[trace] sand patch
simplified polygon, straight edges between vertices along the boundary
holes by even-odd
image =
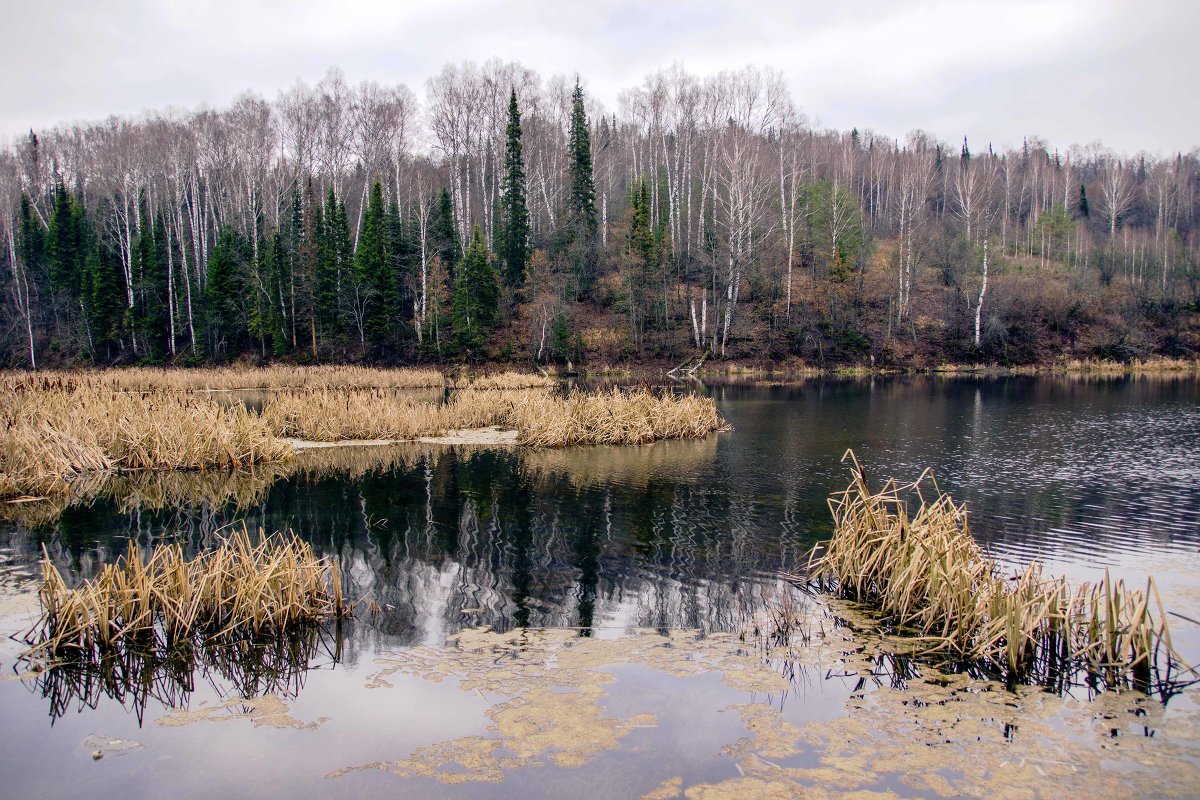
[[[518,432],[514,430],[506,430],[495,426],[482,428],[450,430],[439,436],[421,437],[417,441],[427,444],[458,445],[482,445],[486,446],[513,445],[518,444]]]

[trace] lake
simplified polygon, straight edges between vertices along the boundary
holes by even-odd
[[[881,638],[845,625],[838,604],[796,593],[779,572],[802,570],[812,546],[832,533],[827,498],[849,481],[843,454],[852,447],[873,485],[933,471],[941,488],[969,507],[973,534],[1002,565],[1015,568],[1035,559],[1074,582],[1099,580],[1106,569],[1138,585],[1154,574],[1171,617],[1173,642],[1188,663],[1200,658],[1200,382],[1196,378],[916,377],[817,380],[785,387],[730,383],[687,388],[711,393],[734,430],[699,440],[553,451],[415,445],[312,451],[288,466],[230,475],[147,475],[110,481],[67,504],[7,508],[0,539],[4,583],[12,594],[27,585],[43,547],[69,581],[85,580],[135,542],[181,541],[192,551],[213,545],[229,526],[295,531],[340,563],[351,594],[364,601],[355,620],[298,642],[236,657],[202,653],[186,664],[158,664],[87,676],[21,675],[18,641],[0,644],[0,781],[5,797],[367,796],[382,793],[429,797],[590,796],[837,796],[849,790],[922,796],[997,795],[1010,786],[1051,797],[1065,785],[1115,796],[1186,794],[1200,776],[1200,711],[1193,688],[1169,699],[1075,691],[1062,698],[1027,686],[1010,690],[973,675],[948,675],[900,656]],[[787,646],[751,632],[782,607],[808,620]],[[9,615],[4,631],[12,634],[28,618]]]

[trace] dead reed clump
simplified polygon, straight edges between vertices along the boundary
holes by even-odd
[[[70,387],[85,386],[128,392],[176,391],[183,392],[295,388],[355,389],[360,388],[418,388],[441,387],[446,379],[439,370],[414,368],[388,369],[350,365],[296,366],[278,365],[258,368],[218,367],[195,369],[139,367],[126,367],[98,370],[25,372],[11,371],[0,373],[0,389],[16,386],[41,387],[57,385]]]
[[[352,392],[323,389],[291,390],[273,393],[263,408],[262,419],[276,435],[325,442],[353,440],[408,440],[442,431],[444,423],[440,404],[415,400],[385,389],[368,389]]]
[[[920,487],[927,474],[909,487],[890,481],[877,493],[871,492],[851,451],[853,480],[847,489],[829,498],[836,529],[823,554],[811,563],[809,581],[819,589],[872,607],[892,626],[921,640],[927,653],[939,653],[955,661],[969,663],[1009,679],[1061,683],[1082,672],[1093,682],[1111,688],[1133,686],[1146,691],[1169,680],[1178,659],[1171,645],[1166,616],[1152,578],[1142,592],[1106,576],[1102,582],[1073,589],[1061,578],[1045,578],[1036,562],[1020,574],[1005,578],[994,561],[986,557],[971,536],[966,510],[934,487],[937,496],[927,501]],[[920,505],[911,515],[905,497],[912,495]]]
[[[0,389],[0,488],[7,498],[24,494],[48,495],[64,493],[80,477],[115,471],[228,468],[281,461],[291,456],[291,447],[277,438],[259,415],[240,405],[222,405],[209,398],[162,391],[128,393],[89,383],[9,384]]]
[[[97,577],[71,590],[47,556],[42,565],[42,585],[38,592],[42,615],[25,637],[30,649],[26,656],[46,657],[52,661],[81,659],[90,662],[119,651],[160,652],[195,640],[196,636],[229,636],[281,633],[295,626],[343,617],[353,610],[342,594],[340,571],[335,564],[317,556],[308,543],[291,534],[260,537],[256,543],[244,528],[218,547],[187,562],[179,544],[159,545],[145,560],[132,541],[124,558],[105,566]]]
[[[452,382],[450,387],[458,389],[489,390],[511,390],[533,388],[548,388],[556,385],[556,380],[548,375],[507,371]]]
[[[729,426],[719,414],[713,399],[689,394],[654,393],[646,389],[625,390],[615,389],[606,392],[574,393],[564,399],[547,394],[513,407],[513,420],[522,444],[542,447],[560,447],[584,444],[641,444],[663,439],[701,438],[715,431],[728,430]]]

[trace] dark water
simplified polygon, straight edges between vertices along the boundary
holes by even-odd
[[[1200,620],[1200,380],[1007,378],[993,379],[892,378],[818,382],[786,387],[727,385],[708,387],[735,430],[700,441],[554,452],[411,446],[313,453],[283,474],[263,472],[214,482],[156,476],[114,488],[42,519],[17,517],[0,528],[0,548],[17,562],[32,562],[45,549],[71,581],[86,578],[133,540],[143,547],[163,539],[181,539],[196,549],[211,545],[227,525],[293,530],[339,560],[354,595],[376,601],[384,611],[301,659],[317,668],[289,692],[314,711],[356,693],[375,654],[419,644],[439,645],[462,628],[576,627],[600,636],[641,628],[731,631],[780,594],[779,571],[801,567],[810,548],[831,532],[826,498],[849,479],[841,455],[852,447],[872,480],[913,479],[929,466],[943,488],[970,506],[974,533],[1001,562],[1015,566],[1037,557],[1074,580],[1096,580],[1106,568],[1137,583],[1154,573],[1170,610]],[[139,736],[142,708],[98,694],[94,710],[78,698],[57,710],[52,734],[44,689],[0,682],[0,709],[22,729],[0,734],[0,772],[22,791],[63,797],[67,785],[128,792],[125,782],[83,761],[80,738],[101,728]],[[391,713],[436,739],[478,727],[482,705],[446,686],[412,685],[422,701],[396,699],[353,712],[360,726]],[[283,793],[287,781],[250,779],[255,766],[242,764],[210,785],[198,776],[180,794],[194,797],[234,779]],[[75,784],[17,767],[26,758],[45,763],[29,749],[59,754],[80,771]],[[245,688],[245,677],[212,670],[195,691],[210,702]],[[179,767],[133,753],[120,758],[147,770],[146,797]],[[175,759],[213,747],[199,732],[184,728],[167,748]],[[1176,645],[1200,662],[1200,623],[1175,621]],[[224,725],[235,739],[221,748],[254,747],[253,730]],[[819,709],[826,687],[809,691],[810,705]],[[150,717],[163,703],[141,698]],[[388,790],[376,775],[361,786]],[[631,666],[623,681],[645,679]],[[288,743],[311,732],[286,731]],[[0,655],[8,672],[14,648]]]

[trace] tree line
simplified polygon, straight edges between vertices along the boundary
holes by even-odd
[[[423,103],[406,86],[349,85],[336,70],[315,86],[298,83],[271,102],[247,93],[226,109],[163,113],[34,131],[0,154],[0,352],[9,365],[219,362],[246,356],[312,361],[679,359],[707,351],[719,358],[799,358],[811,363],[913,364],[939,360],[1037,361],[1065,351],[1082,356],[1193,355],[1200,344],[1197,151],[1165,158],[1119,156],[1096,145],[1059,152],[1035,137],[1008,151],[946,143],[918,130],[899,141],[867,131],[820,130],[806,123],[779,73],[752,68],[700,78],[674,66],[621,93],[615,113],[589,100],[579,79],[543,78],[520,64],[495,61],[447,66],[427,82]]]

